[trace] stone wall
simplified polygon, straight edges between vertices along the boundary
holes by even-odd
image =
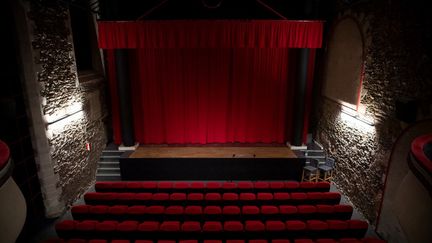
[[[30,3],[22,2],[21,5],[25,10],[27,18],[28,32],[19,34],[29,36],[31,43],[32,60],[24,60],[24,65],[32,66],[34,80],[29,74],[25,78],[25,83],[35,83],[36,92],[28,92],[28,100],[37,101],[29,104],[30,108],[40,107],[40,114],[44,123],[44,131],[33,131],[40,178],[47,216],[52,217],[58,216],[82,194],[86,191],[95,179],[97,164],[102,150],[106,144],[106,136],[102,119],[106,111],[101,95],[103,88],[103,78],[89,85],[78,82],[69,18],[68,7],[60,5],[58,1],[31,1]],[[38,130],[36,124],[38,119],[36,111],[32,116],[33,130]],[[52,210],[50,202],[57,201],[57,208]],[[86,148],[87,142],[92,146],[90,152]],[[46,139],[46,146],[38,141]],[[42,159],[43,150],[49,151]],[[52,170],[51,174],[45,172]]]
[[[360,103],[366,106],[366,114],[372,116],[375,121],[375,126],[365,126],[347,121],[341,112],[341,105],[324,97],[319,112],[319,122],[315,138],[326,147],[330,155],[336,158],[337,164],[335,181],[338,186],[371,223],[375,223],[379,209],[385,180],[385,175],[393,143],[404,128],[396,117],[396,101],[401,98],[415,99],[420,110],[417,120],[430,116],[432,89],[431,33],[432,23],[425,6],[404,1],[388,1],[380,0],[361,3],[341,9],[337,19],[345,15],[349,15],[357,19],[363,26],[364,34],[367,39],[365,49],[365,73]]]

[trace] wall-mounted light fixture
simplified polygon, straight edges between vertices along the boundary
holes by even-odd
[[[373,118],[369,117],[367,117],[363,115],[357,111],[344,106],[342,106],[340,114],[340,119],[347,125],[365,133],[374,133],[375,131],[375,124]]]

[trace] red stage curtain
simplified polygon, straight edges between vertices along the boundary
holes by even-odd
[[[189,49],[139,49],[131,52],[131,71],[136,141],[145,144],[196,144],[219,143],[284,143],[290,134],[292,112],[291,108],[292,100],[292,90],[296,70],[290,70],[291,62],[297,62],[296,49]]]
[[[223,20],[179,20],[171,21],[163,20],[165,21],[120,22],[98,21],[99,39],[99,48],[106,49],[129,48],[131,49],[140,48],[321,48],[323,32],[323,22],[319,21],[266,20],[241,21]]]

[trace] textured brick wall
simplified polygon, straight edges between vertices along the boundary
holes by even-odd
[[[45,193],[44,197],[47,202],[55,197],[69,206],[79,196],[83,193],[94,180],[97,166],[97,162],[106,142],[106,138],[100,110],[105,110],[99,107],[97,118],[92,112],[89,99],[94,96],[95,88],[99,96],[98,88],[102,90],[100,84],[93,89],[89,89],[82,86],[78,81],[73,50],[72,38],[70,28],[68,9],[54,1],[32,1],[28,13],[31,25],[32,46],[35,58],[34,63],[38,71],[36,76],[40,89],[41,105],[43,116],[47,117],[59,115],[72,106],[83,106],[83,111],[66,117],[48,125],[46,133],[50,148],[51,161],[39,161],[40,168],[51,166],[57,176],[54,180],[44,178],[40,179],[48,182],[44,186],[60,189],[60,195]],[[87,152],[86,147],[87,142],[91,143],[92,150]],[[100,98],[96,105],[101,106]]]
[[[365,75],[361,97],[361,103],[366,106],[366,113],[371,115],[375,118],[376,126],[371,128],[357,127],[346,121],[340,115],[340,105],[325,98],[321,105],[318,128],[316,134],[317,139],[328,149],[329,154],[337,158],[337,172],[335,181],[339,187],[364,214],[368,220],[374,223],[378,212],[383,191],[385,173],[393,143],[402,130],[400,122],[396,117],[395,112],[396,100],[402,97],[417,99],[420,109],[419,118],[430,116],[432,89],[431,35],[432,23],[425,6],[411,4],[400,1],[385,1],[381,0],[358,4],[340,12],[339,18],[347,14],[355,17],[361,23],[366,39]]]

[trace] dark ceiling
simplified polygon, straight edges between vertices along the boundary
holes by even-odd
[[[169,19],[283,19],[283,17],[290,19],[326,19],[333,8],[334,0],[267,0],[143,0],[139,1],[135,0],[101,0],[99,3],[100,20],[106,20]],[[78,3],[81,1],[77,0],[74,3]]]

